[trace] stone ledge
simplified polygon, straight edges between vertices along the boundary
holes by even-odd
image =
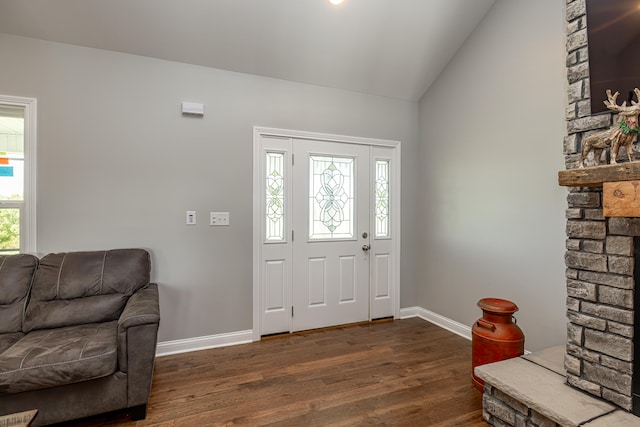
[[[611,426],[620,427],[636,427],[640,425],[640,418],[634,415],[624,411],[618,410],[612,413],[598,418],[588,423],[584,424],[584,427],[613,427]]]
[[[640,426],[640,418],[599,399],[582,392],[567,385],[565,376],[557,372],[563,362],[555,359],[564,357],[564,353],[553,348],[521,357],[476,367],[475,374],[485,381],[486,386],[496,389],[530,409],[532,414],[540,414],[550,421],[561,426],[586,426],[590,427],[613,426]]]
[[[566,346],[557,346],[522,356],[522,358],[552,371],[564,377],[566,376],[566,371],[564,367],[564,358],[566,350]]]

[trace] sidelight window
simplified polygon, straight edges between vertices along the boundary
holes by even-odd
[[[376,160],[375,165],[375,237],[390,237],[390,215],[389,166],[389,160]]]
[[[266,155],[266,218],[266,240],[271,242],[284,241],[285,237],[285,198],[284,167],[285,155],[281,152],[267,152]]]

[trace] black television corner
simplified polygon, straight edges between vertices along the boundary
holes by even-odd
[[[590,75],[591,113],[610,112],[603,103],[607,99],[606,90],[610,89],[612,93],[619,92],[618,103],[625,101],[630,105],[634,95],[633,89],[640,86],[640,0],[586,0],[588,47]]]

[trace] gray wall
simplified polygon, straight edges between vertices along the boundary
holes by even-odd
[[[254,125],[398,140],[402,141],[404,195],[401,280],[401,306],[415,305],[417,229],[418,219],[414,203],[417,183],[418,105],[414,103],[123,54],[0,34],[0,94],[38,98],[38,249],[40,253],[120,247],[145,247],[151,251],[154,265],[151,277],[160,284],[162,319],[159,340],[164,341],[246,330],[252,328],[252,129]],[[182,117],[178,109],[182,100],[205,103],[205,118]],[[231,227],[208,227],[208,211],[230,211]],[[185,210],[198,211],[198,225],[185,227]]]
[[[536,349],[565,342],[564,228],[565,190],[557,186],[557,171],[563,169],[562,140],[565,133],[564,2],[553,1],[499,0],[419,104],[159,60],[0,34],[0,92],[4,94],[37,98],[39,119],[38,200],[38,244],[40,253],[133,246],[149,248],[154,260],[153,279],[160,283],[163,320],[159,340],[164,341],[246,330],[252,328],[252,125],[268,126],[402,141],[403,216],[402,226],[401,307],[420,306],[470,326],[480,313],[474,304],[482,297],[495,296],[514,300],[521,308],[518,319],[527,337],[527,349]],[[178,109],[182,100],[205,103],[206,115],[202,119],[182,117]],[[231,211],[231,227],[210,228],[207,224],[208,211]],[[198,210],[198,226],[184,226],[185,210]]]
[[[526,349],[533,350],[564,343],[566,334],[564,261],[566,190],[557,185],[557,172],[564,168],[562,149],[565,126],[566,85],[564,51],[564,1],[499,0],[420,102],[420,177],[421,257],[419,263],[422,267],[417,295],[418,305],[470,326],[481,313],[475,304],[482,297],[499,297],[514,301],[520,308],[517,317],[526,337]]]

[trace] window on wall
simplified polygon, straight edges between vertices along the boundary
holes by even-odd
[[[35,252],[35,146],[34,124],[35,116],[35,100],[12,98],[0,96],[0,255],[12,254],[24,252]]]

